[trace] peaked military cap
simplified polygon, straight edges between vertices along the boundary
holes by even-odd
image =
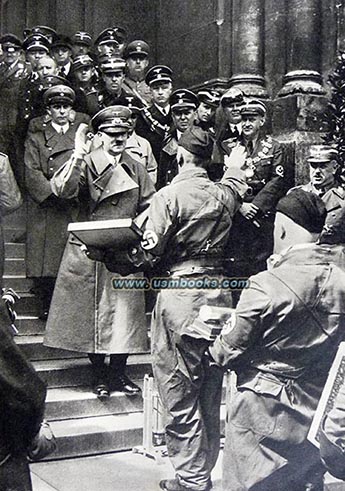
[[[100,67],[103,73],[107,73],[120,71],[124,71],[125,69],[126,64],[124,59],[120,58],[111,57],[107,57],[104,62],[101,63]]]
[[[86,55],[79,55],[74,58],[72,64],[72,69],[75,71],[82,68],[87,67],[93,67],[94,65],[94,63],[91,57],[90,56],[85,54]]]
[[[66,85],[54,85],[46,90],[43,97],[45,105],[49,105],[60,102],[64,102],[73,105],[75,98],[75,94],[74,90]]]
[[[132,55],[141,55],[148,56],[150,52],[150,48],[148,44],[144,41],[140,40],[135,40],[128,44],[128,45],[125,52],[125,57],[127,58],[131,56]]]
[[[265,116],[267,111],[266,106],[262,101],[255,99],[246,99],[243,104],[243,105],[240,109],[241,114],[249,114]]]
[[[191,153],[200,157],[207,159],[211,157],[213,151],[213,147],[214,143],[208,132],[197,126],[194,126],[184,131],[178,142],[178,145],[184,148]]]
[[[244,96],[243,92],[239,89],[235,87],[232,87],[223,94],[220,100],[222,106],[226,106],[234,103],[239,104],[243,102],[244,100]]]
[[[36,33],[38,34],[32,34],[27,37],[24,41],[23,44],[23,48],[27,51],[34,49],[40,49],[44,50],[48,53],[50,50],[50,43],[48,39],[42,34]]]
[[[22,48],[22,43],[20,39],[16,36],[12,34],[8,33],[10,34],[6,34],[0,38],[0,44],[1,44],[3,48],[13,48],[15,49]]]
[[[52,40],[53,41],[57,35],[56,31],[52,28],[48,26],[46,26],[38,25],[31,28],[25,29],[24,28],[23,34],[24,38],[25,38],[33,34],[41,34],[48,38],[48,40]]]
[[[196,109],[199,103],[198,97],[192,92],[186,89],[178,89],[171,94],[169,103],[170,101],[171,110],[181,109],[186,108],[191,108]]]
[[[72,42],[73,44],[84,45],[88,47],[91,47],[92,45],[92,40],[91,36],[88,32],[82,31],[78,31],[73,35],[72,40]]]
[[[41,82],[42,89],[45,90],[51,87],[58,85],[65,85],[69,87],[70,87],[70,84],[68,80],[67,81],[64,77],[57,75],[47,75],[45,76],[44,76]]]
[[[111,27],[113,28],[108,28],[102,31],[98,36],[95,42],[95,45],[101,45],[105,43],[109,43],[114,42],[112,43],[122,44],[124,43],[126,39],[127,33],[125,29],[121,27]]]
[[[156,65],[148,70],[145,77],[145,82],[149,85],[156,82],[172,82],[172,71],[169,67],[162,65]]]
[[[127,95],[123,98],[126,100],[126,107],[128,107],[132,112],[133,113],[137,114],[138,113],[141,111],[141,106],[137,103],[140,102],[137,97],[131,95]]]
[[[92,127],[95,132],[100,131],[107,133],[116,133],[121,132],[124,130],[129,130],[131,127],[130,119],[131,115],[131,112],[129,108],[124,106],[118,105],[114,105],[103,109],[94,116],[91,121]]]
[[[202,89],[204,90],[200,90],[197,94],[199,101],[202,102],[207,105],[215,108],[219,106],[220,100],[220,93],[217,91],[213,89]]]
[[[60,47],[67,47],[68,49],[72,49],[72,43],[71,39],[67,36],[63,35],[58,35],[54,40],[51,46],[52,49]]]
[[[307,159],[309,163],[318,162],[328,162],[333,160],[337,160],[338,155],[338,151],[333,147],[329,145],[312,145],[309,150],[310,155]]]

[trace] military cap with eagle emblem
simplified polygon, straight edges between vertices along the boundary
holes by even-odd
[[[74,71],[78,70],[82,68],[88,67],[92,67],[94,66],[94,62],[90,56],[86,54],[84,55],[79,55],[74,58],[72,64],[72,70]]]
[[[114,133],[118,133],[131,128],[131,110],[127,107],[119,105],[113,105],[115,106],[110,106],[101,110],[92,118],[91,123],[92,127],[95,132],[100,131],[111,134]]]
[[[199,104],[198,97],[194,93],[189,90],[185,89],[178,89],[171,94],[170,98],[170,102],[171,110],[173,111],[177,109],[181,109],[188,108],[196,109]]]
[[[21,49],[22,47],[22,43],[20,39],[16,36],[12,34],[9,34],[11,33],[3,35],[0,39],[0,45],[1,45],[3,49],[7,49],[8,51]]]
[[[110,57],[106,57],[104,62],[102,62],[100,66],[102,73],[108,73],[113,72],[124,71],[125,69],[126,64],[124,59],[120,58]]]
[[[124,43],[126,39],[127,33],[125,29],[121,27],[111,27],[113,28],[108,28],[102,31],[98,36],[95,42],[95,45],[101,45],[105,43],[110,43],[112,42],[118,44],[122,44]]]
[[[52,28],[48,26],[39,25],[31,28],[24,29],[23,34],[23,35],[25,39],[31,35],[36,34],[41,34],[45,36],[48,40],[50,43],[54,40],[57,35],[56,31]]]
[[[48,106],[52,104],[59,103],[65,103],[73,105],[75,98],[75,93],[72,88],[65,85],[55,85],[55,86],[48,88],[45,92],[43,97],[45,105]]]
[[[168,67],[163,65],[157,65],[149,69],[145,77],[145,82],[149,85],[150,85],[156,82],[172,82],[172,72],[171,68]]]
[[[220,100],[220,93],[217,91],[213,89],[201,89],[197,94],[199,101],[202,102],[207,105],[215,108],[219,106]]]
[[[148,56],[150,52],[150,50],[149,46],[145,41],[139,40],[135,40],[128,44],[128,45],[125,52],[125,58],[127,58],[133,55],[139,55]]]
[[[91,36],[88,32],[82,31],[78,31],[73,35],[72,39],[72,43],[76,45],[84,45],[88,47],[91,47],[92,45],[92,40]]]
[[[235,87],[232,87],[223,94],[220,101],[222,106],[227,106],[231,104],[239,104],[243,102],[244,100],[244,96],[243,92],[239,89]]]
[[[50,50],[50,43],[48,39],[42,34],[36,33],[38,34],[32,34],[27,37],[24,41],[23,44],[23,48],[27,51],[29,51],[33,49],[40,49],[44,50],[48,53]]]
[[[246,99],[240,109],[241,115],[248,114],[256,115],[265,116],[267,111],[266,106],[261,100],[255,99]]]

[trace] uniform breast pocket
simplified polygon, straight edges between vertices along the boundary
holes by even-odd
[[[261,179],[268,179],[271,177],[272,173],[272,160],[267,158],[268,159],[262,159],[258,165],[257,166],[256,173],[259,177]]]

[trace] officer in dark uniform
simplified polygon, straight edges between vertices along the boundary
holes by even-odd
[[[121,58],[109,58],[100,65],[102,77],[97,87],[86,95],[87,107],[87,113],[91,116],[95,115],[100,110],[113,105],[126,105],[127,101],[126,97],[129,95],[123,88],[123,84],[125,76],[125,61]],[[142,108],[142,104],[139,99],[135,98],[134,105]]]
[[[145,75],[149,62],[149,57],[150,49],[148,44],[144,41],[140,40],[136,40],[128,44],[128,45],[125,51],[126,69],[126,75],[123,86],[128,93],[140,99],[144,106],[149,106],[152,102],[152,97],[150,89],[145,80]]]
[[[95,42],[95,46],[98,56],[106,55],[106,56],[122,58],[125,50],[127,33],[125,29],[118,26],[105,29],[98,36]]]
[[[0,43],[3,53],[3,60],[0,64],[0,150],[8,155],[17,177],[18,177],[15,148],[15,131],[19,93],[21,82],[29,77],[31,67],[28,63],[21,61],[22,48],[22,44],[19,38],[11,34],[6,34],[0,38]]]
[[[150,143],[157,162],[159,161],[164,139],[165,139],[171,127],[172,121],[172,117],[169,100],[173,90],[172,71],[169,67],[162,65],[157,65],[148,70],[145,80],[151,91],[152,99],[152,105],[148,107],[144,107],[141,112],[140,118],[138,118],[137,127],[137,133],[147,139]]]
[[[263,134],[262,129],[265,123],[266,109],[265,104],[258,100],[247,100],[241,107],[242,129],[242,135],[227,141],[228,154],[224,156],[225,168],[239,167],[245,173],[248,190],[243,203],[235,218],[229,246],[229,274],[241,277],[246,277],[266,269],[266,261],[272,252],[273,244],[273,228],[275,205],[291,186],[289,169],[286,164],[282,146],[270,136]]]
[[[207,131],[213,136],[215,136],[215,119],[216,111],[219,106],[220,100],[220,94],[217,90],[211,89],[202,89],[197,94],[199,103],[193,123],[198,126]]]
[[[97,92],[97,83],[95,75],[94,60],[87,54],[83,55],[78,55],[73,59],[71,76],[72,80],[72,86],[76,94],[76,99],[78,102],[78,111],[88,113],[87,96]]]
[[[87,32],[83,31],[78,31],[73,35],[72,40],[72,52],[73,58],[74,58],[81,55],[89,55],[92,51],[92,39],[91,35]]]
[[[222,377],[220,371],[209,366],[203,355],[209,342],[201,338],[195,338],[188,334],[188,328],[198,315],[200,307],[205,304],[231,306],[231,291],[218,288],[210,289],[206,288],[162,289],[158,294],[152,325],[152,342],[153,370],[162,402],[166,410],[166,434],[168,453],[176,473],[176,478],[159,482],[161,489],[168,491],[209,491],[212,486],[210,476],[219,454],[220,434],[219,430]],[[149,246],[143,245],[152,260],[160,258],[162,267],[169,271],[173,281],[201,282],[206,275],[217,283],[222,274],[222,257],[234,215],[240,204],[247,187],[242,180],[231,175],[231,168],[224,176],[222,182],[214,183],[208,178],[206,170],[213,148],[213,142],[208,133],[194,126],[184,132],[179,141],[179,156],[182,164],[180,173],[175,177],[170,185],[159,190],[153,198],[148,211],[148,220],[145,234],[151,238]]]
[[[179,170],[177,159],[178,142],[183,134],[191,124],[199,103],[197,96],[192,92],[186,89],[180,89],[173,92],[170,98],[170,104],[173,122],[173,126],[164,141],[164,145],[162,149],[158,167],[157,188],[158,189],[171,183],[172,179],[178,174]]]
[[[29,35],[24,41],[23,44],[23,49],[25,50],[26,60],[30,63],[32,67],[32,71],[30,81],[34,82],[38,77],[37,73],[35,72],[37,63],[39,59],[46,55],[50,53],[50,43],[47,37],[41,34],[37,33]]]
[[[28,277],[34,278],[35,282],[36,292],[42,303],[41,317],[46,319],[48,312],[51,298],[58,270],[67,238],[67,224],[77,218],[78,210],[76,200],[63,200],[54,196],[50,183],[52,176],[73,153],[76,131],[81,123],[88,123],[89,119],[87,115],[73,111],[72,107],[75,101],[75,94],[72,88],[65,85],[55,85],[44,92],[44,100],[46,111],[45,115],[31,120],[25,145],[25,177],[26,187],[29,194],[26,266]]]

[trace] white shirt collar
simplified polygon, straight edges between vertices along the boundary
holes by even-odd
[[[64,134],[68,131],[69,127],[69,123],[67,123],[64,125],[59,125],[52,121],[51,123],[52,127],[56,130],[57,133],[61,134],[61,129],[62,129]]]
[[[169,104],[163,108],[155,103],[154,104],[159,111],[164,115],[165,115],[165,116],[169,114],[170,108],[170,104]]]

